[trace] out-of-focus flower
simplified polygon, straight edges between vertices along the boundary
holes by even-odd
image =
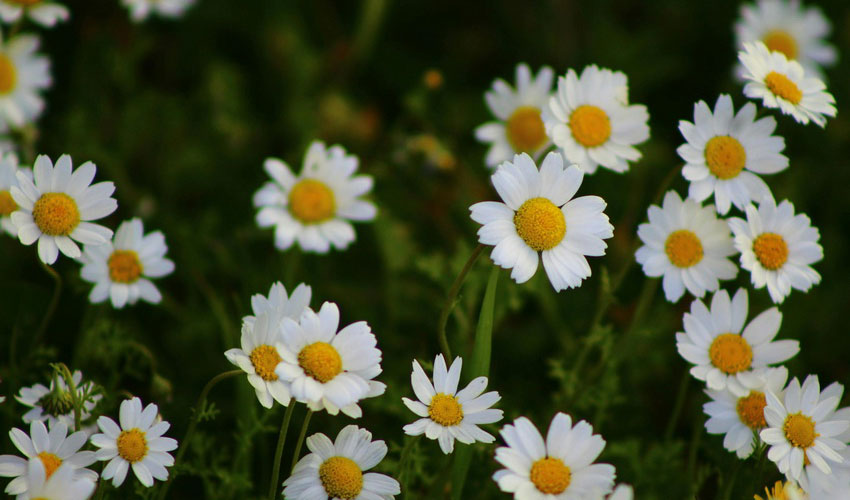
[[[182,16],[188,8],[194,4],[196,0],[122,0],[122,4],[129,9],[131,18],[134,22],[140,22],[145,20],[150,16],[154,14],[164,18],[177,18]]]
[[[11,188],[18,185],[16,174],[20,171],[30,179],[32,179],[32,170],[27,167],[20,167],[18,163],[18,156],[13,152],[7,152],[0,154],[0,232],[5,232],[17,238],[18,231],[16,226],[12,222],[10,215],[18,209],[18,205],[15,202],[11,194]]]
[[[51,380],[49,387],[42,384],[21,388],[19,394],[14,397],[21,404],[32,408],[23,415],[23,421],[27,423],[38,421],[47,422],[51,428],[58,423],[62,423],[68,428],[73,428],[75,424],[75,418],[70,390],[63,377],[58,377]],[[78,397],[82,399],[88,394],[81,408],[81,420],[85,421],[90,418],[95,407],[102,398],[102,394],[92,394],[94,384],[90,381],[83,383],[83,375],[78,369],[72,373],[72,380],[77,390]]]
[[[40,42],[38,37],[30,35],[16,35],[4,41],[0,32],[0,132],[6,132],[10,127],[19,128],[41,116],[45,104],[41,92],[51,86],[50,65],[48,58],[36,53]]]

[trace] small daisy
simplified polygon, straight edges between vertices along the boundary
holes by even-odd
[[[554,73],[552,69],[544,66],[534,78],[527,64],[519,64],[516,68],[516,90],[501,78],[493,82],[492,90],[485,93],[485,99],[490,110],[497,120],[483,124],[476,129],[475,133],[477,140],[491,144],[486,159],[487,166],[496,167],[499,163],[510,160],[516,153],[527,153],[535,158],[551,144],[546,132],[544,122],[549,112],[548,105],[551,96]]]
[[[720,391],[727,389],[737,396],[746,396],[758,381],[753,372],[774,364],[781,363],[796,355],[799,350],[799,342],[795,340],[773,340],[780,327],[782,315],[776,307],[764,311],[745,326],[748,310],[748,297],[746,289],[739,289],[732,300],[724,289],[714,294],[709,311],[700,299],[692,301],[690,313],[685,313],[683,320],[685,332],[676,334],[678,351],[685,360],[695,365],[690,372],[695,378],[706,382],[709,389]]]
[[[42,384],[22,388],[15,398],[20,404],[32,408],[23,415],[23,421],[27,423],[38,421],[47,422],[52,429],[57,423],[62,423],[68,428],[73,428],[75,424],[75,418],[70,391],[63,377],[55,377],[50,383],[49,388]],[[91,418],[93,410],[102,398],[101,394],[93,394],[94,384],[90,381],[82,383],[82,373],[76,369],[72,374],[72,379],[77,390],[79,399],[85,398],[81,411],[81,421],[85,421]]]
[[[812,121],[821,127],[825,126],[827,116],[833,117],[837,114],[834,96],[827,92],[825,84],[819,79],[806,74],[802,66],[797,61],[790,61],[780,52],[770,52],[762,42],[744,43],[744,51],[739,52],[739,59],[745,67],[744,79],[751,80],[744,86],[744,93],[747,97],[755,99],[762,98],[764,107],[779,108],[783,114],[791,114],[798,123],[807,124]]]
[[[764,413],[768,427],[760,432],[761,439],[770,446],[767,458],[776,463],[780,473],[788,473],[795,481],[800,477],[805,461],[812,464],[828,475],[832,471],[827,460],[837,463],[843,462],[843,458],[838,452],[847,446],[834,438],[850,428],[850,421],[841,419],[835,420],[827,419],[835,410],[839,402],[833,391],[821,393],[817,376],[809,375],[801,386],[796,377],[789,383],[781,399],[768,391],[766,395],[767,404]]]
[[[325,434],[317,433],[307,438],[306,444],[311,453],[300,459],[293,470],[292,474],[284,483],[283,496],[288,499],[297,500],[325,500],[329,498],[359,500],[389,500],[400,493],[400,485],[395,479],[383,474],[363,472],[376,466],[387,455],[387,447],[383,440],[372,441],[372,433],[353,425],[348,425],[341,430],[333,443]]]
[[[102,415],[98,420],[98,425],[102,433],[93,435],[91,439],[92,444],[100,448],[96,453],[98,460],[110,462],[103,469],[102,476],[104,480],[112,479],[113,485],[117,487],[123,483],[130,466],[141,483],[146,487],[151,487],[156,479],[164,482],[168,477],[167,467],[174,465],[174,459],[168,452],[177,448],[178,444],[175,439],[161,436],[170,428],[170,423],[157,420],[158,408],[156,404],[148,404],[143,411],[141,400],[137,397],[121,402],[119,416],[120,426],[110,418]]]
[[[19,209],[11,214],[11,219],[18,229],[18,239],[26,246],[38,241],[38,255],[44,264],[53,264],[58,257],[59,251],[71,258],[80,258],[81,252],[74,240],[89,245],[105,245],[112,237],[112,230],[90,222],[107,216],[117,209],[117,201],[111,196],[115,189],[113,182],[101,182],[91,185],[97,169],[92,162],[86,162],[73,172],[71,156],[63,155],[57,160],[55,168],[47,156],[41,155],[36,158],[34,169],[34,184],[22,171],[17,174],[18,186],[12,186],[11,194]]]
[[[282,332],[280,326],[280,319],[269,313],[263,313],[248,321],[243,321],[241,336],[241,349],[235,348],[227,351],[223,354],[230,362],[246,372],[248,381],[254,389],[258,400],[263,407],[272,408],[274,400],[284,406],[288,406],[291,398],[289,384],[279,378],[274,370],[283,359],[277,345],[282,339]]]
[[[122,4],[130,10],[131,19],[136,22],[140,22],[146,20],[150,15],[155,14],[165,18],[177,18],[183,15],[185,11],[195,3],[195,0],[122,0]]]
[[[594,173],[599,165],[621,173],[628,170],[630,161],[637,161],[642,155],[634,146],[649,139],[649,129],[647,123],[649,117],[646,107],[642,105],[629,105],[627,76],[623,73],[609,70],[592,65],[585,68],[579,77],[571,68],[565,77],[559,77],[557,94],[550,99],[551,117],[546,118],[546,129],[556,146],[562,149],[568,162],[577,164],[586,173]]]
[[[414,359],[411,383],[415,394],[419,401],[402,398],[403,403],[414,413],[421,418],[403,427],[407,435],[420,435],[424,433],[428,439],[437,440],[444,455],[453,452],[455,438],[462,443],[471,444],[477,441],[491,443],[495,440],[493,436],[479,428],[479,425],[497,422],[503,418],[503,410],[490,408],[502,398],[496,391],[484,393],[488,382],[487,377],[482,376],[474,379],[464,389],[457,391],[463,360],[457,356],[448,369],[441,353],[435,358],[432,384],[418,362]]]
[[[512,162],[503,162],[491,177],[492,182],[503,202],[479,202],[470,207],[472,219],[484,226],[478,230],[479,241],[483,244],[495,246],[490,256],[494,263],[503,268],[512,270],[511,277],[518,283],[524,283],[534,275],[541,259],[549,280],[556,291],[580,286],[582,280],[592,275],[586,256],[603,256],[608,245],[602,240],[613,236],[613,228],[604,212],[606,202],[598,196],[585,196],[573,199],[583,180],[583,172],[576,166],[565,167],[562,155],[553,151],[545,157],[539,171],[532,158],[524,153],[515,156]]]
[[[754,495],[755,500],[808,500],[808,496],[804,492],[795,482],[790,480],[785,482],[781,481],[776,481],[772,488],[765,487],[765,497],[763,498],[759,495]]]
[[[46,57],[35,53],[39,45],[39,38],[29,35],[18,35],[4,41],[0,33],[0,132],[5,132],[10,127],[19,128],[39,117],[44,108],[44,100],[40,93],[51,85],[50,64]]]
[[[25,495],[29,490],[28,462],[34,460],[42,462],[45,475],[48,480],[63,463],[67,469],[72,469],[74,478],[84,478],[94,482],[99,477],[94,471],[84,468],[96,462],[95,452],[79,450],[88,442],[88,436],[83,430],[67,436],[68,428],[61,422],[52,426],[49,433],[46,426],[41,421],[33,421],[30,427],[30,436],[20,429],[14,428],[8,433],[12,441],[25,458],[11,455],[0,455],[0,476],[15,478],[6,487],[5,492],[11,495]],[[28,496],[33,497],[32,492]]]
[[[251,297],[251,304],[254,315],[250,315],[243,317],[242,321],[253,324],[256,317],[262,314],[271,314],[281,318],[287,317],[295,319],[299,319],[304,310],[308,308],[311,298],[312,292],[311,287],[303,283],[299,284],[292,292],[291,295],[287,295],[286,287],[280,282],[275,282],[271,287],[267,297],[260,294],[256,294]]]
[[[718,213],[726,214],[733,203],[740,211],[753,200],[760,200],[771,193],[768,186],[757,174],[772,174],[787,168],[790,160],[781,153],[785,147],[784,138],[772,135],[777,123],[772,116],[755,121],[756,106],[749,102],[735,114],[730,95],[721,95],[716,102],[713,115],[705,101],[695,104],[694,123],[680,120],[679,129],[688,142],[678,148],[677,153],[686,163],[681,173],[690,182],[689,197],[701,203],[713,194]]]
[[[24,173],[31,181],[32,177],[32,170],[26,167],[19,167],[17,154],[11,152],[7,152],[0,155],[0,232],[5,232],[16,238],[18,233],[16,226],[12,223],[10,215],[18,209],[18,206],[13,199],[10,191],[12,187],[18,185],[16,174],[20,171]]]
[[[69,17],[69,12],[67,8],[59,3],[46,0],[0,0],[0,19],[7,24],[14,24],[24,15],[36,23],[44,27],[52,27],[61,21],[67,21]]]
[[[339,330],[339,310],[336,304],[325,301],[318,313],[306,308],[297,322],[291,318],[284,318],[282,325],[282,340],[276,346],[282,358],[275,371],[278,377],[290,384],[292,397],[298,401],[306,403],[312,411],[326,409],[330,415],[336,415],[339,411],[355,419],[363,415],[357,401],[383,394],[386,388],[385,384],[372,380],[382,372],[381,365],[382,353],[376,346],[378,340],[365,321],[355,322]]]
[[[507,468],[496,472],[493,477],[503,492],[513,493],[516,500],[558,499],[563,500],[579,500],[611,492],[614,484],[615,470],[612,465],[593,463],[605,447],[606,442],[599,434],[593,434],[592,426],[582,419],[573,426],[571,416],[558,412],[551,422],[545,440],[531,421],[524,417],[517,418],[512,425],[505,425],[500,433],[508,446],[496,449],[495,460]]]
[[[733,279],[739,270],[729,258],[735,251],[728,225],[723,219],[718,219],[713,205],[703,206],[691,199],[682,200],[675,191],[667,191],[661,208],[653,204],[648,210],[649,223],[639,224],[638,235],[644,244],[636,251],[636,261],[642,265],[645,275],[652,277],[663,276],[663,288],[668,301],[677,302],[686,289],[696,297],[703,297],[706,291],[716,291],[719,287],[719,280]]]
[[[76,476],[73,469],[67,465],[59,466],[51,475],[47,471],[47,467],[39,460],[30,460],[27,467],[27,482],[29,486],[28,498],[38,500],[84,500],[91,498],[96,486],[96,479]]]
[[[357,156],[347,154],[341,146],[326,147],[321,141],[314,141],[306,153],[301,173],[296,177],[285,163],[278,159],[270,158],[265,161],[264,168],[273,181],[264,185],[254,196],[254,205],[260,209],[255,219],[260,227],[275,227],[275,247],[284,251],[297,242],[301,249],[308,252],[327,253],[331,247],[342,250],[348,247],[355,239],[355,233],[350,221],[369,221],[376,217],[376,208],[373,204],[359,198],[372,190],[373,178],[365,175],[353,175],[359,166]]]
[[[159,278],[172,273],[175,267],[173,262],[165,257],[167,249],[163,232],[157,231],[145,235],[142,220],[135,218],[124,222],[117,229],[113,240],[101,245],[85,245],[81,260],[82,264],[81,275],[83,280],[96,284],[88,296],[91,303],[100,303],[109,298],[114,308],[123,308],[126,304],[133,305],[140,299],[153,304],[159,303],[163,296],[149,278]]]
[[[705,425],[708,433],[725,435],[723,445],[728,451],[736,453],[739,458],[744,459],[751,455],[758,439],[757,432],[766,427],[764,408],[766,404],[766,392],[772,392],[781,397],[788,373],[785,367],[755,371],[752,376],[744,379],[741,385],[746,392],[743,396],[738,396],[727,389],[721,391],[706,389],[706,394],[713,400],[703,405],[703,410],[709,417]]]
[[[766,287],[774,303],[781,303],[790,293],[792,288],[805,292],[821,281],[821,275],[810,266],[823,258],[823,250],[819,243],[820,234],[817,228],[812,226],[809,217],[804,214],[795,215],[793,204],[787,200],[782,201],[778,206],[772,197],[765,197],[757,207],[750,205],[745,209],[746,221],[740,218],[731,218],[727,221],[734,234],[734,243],[741,256],[740,260],[742,268],[751,272],[751,280],[756,289]]]

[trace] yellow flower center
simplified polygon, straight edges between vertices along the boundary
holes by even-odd
[[[68,236],[76,227],[80,221],[80,215],[76,202],[71,197],[64,193],[51,192],[43,194],[35,203],[32,214],[35,223],[44,234],[52,236]]]
[[[18,209],[18,206],[12,197],[9,190],[0,190],[0,216],[8,216],[13,212]]]
[[[794,446],[800,448],[807,448],[813,445],[816,438],[820,435],[815,432],[815,424],[810,417],[798,412],[787,416],[783,425],[783,430],[788,441]]]
[[[338,375],[342,370],[342,360],[337,350],[331,344],[324,342],[317,342],[308,345],[303,348],[298,355],[298,360],[299,364],[306,374],[310,376],[319,382],[326,383]]]
[[[12,60],[4,53],[0,52],[0,95],[12,92],[15,88],[17,80],[17,74],[15,66]]]
[[[50,478],[55,471],[62,464],[62,460],[55,454],[43,451],[43,452],[38,453],[37,457],[40,459],[44,467],[46,475],[46,478]]]
[[[770,51],[779,52],[785,55],[789,60],[796,59],[798,49],[796,41],[789,33],[783,30],[771,30],[763,37],[762,41]]]
[[[762,233],[753,241],[753,250],[758,260],[765,269],[772,270],[776,270],[780,268],[787,262],[789,253],[788,246],[784,239],[781,235],[774,233]]]
[[[428,409],[429,416],[431,420],[443,426],[448,427],[458,425],[463,419],[463,412],[462,405],[458,402],[456,397],[442,393],[438,393],[433,396]]]
[[[740,335],[729,333],[724,333],[715,338],[709,348],[709,356],[712,363],[715,367],[727,374],[734,374],[749,369],[751,365],[753,357],[752,349],[746,340]]]
[[[799,87],[786,76],[778,72],[772,71],[765,78],[765,84],[772,93],[776,96],[782,98],[795,105],[801,102],[803,94]]]
[[[536,251],[543,251],[556,247],[563,239],[567,230],[563,212],[548,199],[541,197],[528,199],[522,204],[514,216],[514,222],[517,233],[527,245]]]
[[[792,500],[786,492],[788,484],[781,481],[776,481],[772,489],[765,487],[765,497],[763,498],[758,495],[754,495],[754,500]]]
[[[704,253],[702,244],[696,234],[689,230],[676,230],[667,237],[665,244],[665,252],[672,264],[677,267],[682,268],[687,268],[696,265],[702,260]]]
[[[541,118],[541,112],[539,108],[528,106],[519,106],[507,120],[506,129],[506,134],[508,141],[516,152],[520,152],[533,153],[542,147],[547,141],[544,124]]]
[[[751,391],[747,396],[739,398],[736,405],[736,409],[741,422],[754,430],[759,430],[767,426],[764,414],[764,409],[766,406],[766,398],[763,392],[755,391]]]
[[[307,223],[316,223],[324,221],[330,218],[334,215],[336,206],[334,192],[324,183],[314,179],[304,179],[294,185],[289,194],[289,202],[290,210],[293,216],[302,222]]]
[[[146,455],[148,450],[147,441],[144,433],[137,428],[132,428],[134,429],[122,431],[117,440],[117,447],[119,456],[131,464],[142,460]]]
[[[601,108],[591,105],[582,105],[575,109],[570,116],[569,123],[573,138],[579,143],[587,148],[591,148],[599,146],[605,143],[609,138],[611,134],[611,126],[609,117]]]
[[[319,477],[324,488],[328,496],[332,498],[338,498],[347,500],[356,498],[361,492],[363,485],[363,475],[358,465],[352,460],[348,458],[340,456],[334,456],[323,462],[319,468]]]
[[[744,169],[746,162],[746,151],[740,142],[735,138],[728,136],[715,136],[707,142],[704,153],[707,166],[712,174],[718,178],[724,180],[734,178]]]
[[[111,281],[119,283],[133,283],[137,281],[141,275],[143,270],[142,265],[136,252],[131,250],[114,250],[108,259],[107,264]]]
[[[569,467],[564,464],[562,460],[557,458],[546,457],[536,461],[532,466],[530,472],[530,477],[531,481],[538,490],[545,494],[557,495],[563,492],[569,487],[571,480],[571,471]]]
[[[257,375],[267,382],[276,381],[278,377],[275,372],[275,368],[282,359],[275,347],[266,344],[262,344],[254,348],[250,355],[250,359]]]

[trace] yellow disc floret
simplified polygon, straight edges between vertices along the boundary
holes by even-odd
[[[753,250],[758,260],[765,269],[774,271],[780,268],[787,262],[789,253],[788,245],[782,236],[777,233],[763,233],[756,238],[753,243]]]
[[[563,212],[549,200],[542,197],[529,199],[520,206],[514,216],[514,222],[517,233],[527,245],[536,251],[548,250],[558,245],[564,238],[566,231],[566,224]]]
[[[9,216],[13,212],[18,209],[18,206],[12,197],[9,190],[0,190],[0,216]]]
[[[571,471],[569,467],[565,465],[561,459],[549,457],[545,457],[534,462],[530,471],[530,480],[539,491],[545,494],[557,495],[563,492],[569,487],[571,480]]]
[[[702,259],[704,255],[703,247],[699,239],[694,232],[687,230],[676,230],[667,237],[665,244],[665,252],[672,264],[677,267],[682,268],[687,268],[698,264]]]
[[[708,168],[713,175],[719,179],[725,180],[734,178],[743,170],[746,164],[746,151],[740,142],[736,139],[729,136],[715,136],[706,143],[704,154]]]
[[[147,455],[148,449],[147,441],[144,433],[137,428],[122,431],[117,440],[118,455],[128,462],[133,463],[139,462]]]
[[[282,360],[276,348],[265,343],[254,348],[250,355],[250,359],[257,375],[267,382],[276,381],[278,377],[275,372],[275,368]]]
[[[46,475],[46,478],[50,478],[55,471],[64,461],[55,454],[43,451],[37,454],[37,456],[41,461],[44,467]]]
[[[759,430],[767,426],[764,414],[764,409],[766,406],[766,398],[764,393],[757,391],[751,391],[747,396],[739,398],[736,405],[736,410],[740,420],[748,427],[754,430]]]
[[[443,393],[437,393],[432,398],[428,411],[430,419],[438,424],[447,427],[458,425],[463,419],[463,412],[462,405],[458,402],[456,397]]]
[[[15,89],[17,80],[17,72],[14,63],[7,54],[0,52],[0,95],[8,94]]]
[[[597,106],[589,105],[582,105],[575,109],[570,116],[569,123],[573,138],[580,144],[587,148],[591,148],[599,146],[605,143],[609,138],[611,134],[611,125],[610,120],[606,112]]]
[[[711,344],[709,350],[709,356],[712,363],[715,367],[727,374],[735,374],[749,369],[751,365],[753,357],[752,348],[744,338],[740,335],[729,333],[724,333],[716,337]]]
[[[342,361],[338,352],[331,344],[324,342],[317,342],[306,346],[298,353],[298,363],[307,375],[322,383],[327,383],[338,375],[342,370]]]
[[[788,60],[796,59],[798,49],[796,41],[789,33],[783,30],[771,30],[763,37],[762,41],[769,50],[773,52],[778,52],[784,54]]]
[[[292,216],[304,223],[316,223],[324,221],[333,217],[336,207],[334,192],[323,182],[313,179],[303,179],[293,186],[289,194],[289,205]]]
[[[136,252],[131,250],[114,250],[108,259],[107,265],[111,281],[119,283],[133,283],[137,281],[143,272],[143,268],[139,258]]]
[[[534,153],[546,143],[547,139],[544,124],[541,118],[541,112],[539,108],[528,106],[519,106],[508,119],[506,125],[506,136],[508,141],[516,152]]]
[[[80,216],[76,201],[65,193],[51,192],[44,194],[35,202],[32,213],[34,221],[43,234],[54,236],[67,236],[76,228],[80,221]]]
[[[808,448],[814,445],[815,440],[819,435],[815,430],[815,424],[812,419],[808,416],[798,412],[794,414],[789,414],[786,418],[783,425],[783,430],[787,439],[794,447],[803,448]]]
[[[338,456],[334,456],[324,461],[319,468],[319,477],[328,497],[348,500],[356,498],[361,492],[363,485],[363,475],[358,465],[352,460],[346,457]]]
[[[765,486],[765,497],[763,498],[758,495],[754,495],[754,500],[798,500],[804,497],[803,496],[798,488],[790,482],[776,481],[771,489]]]
[[[774,95],[783,99],[795,105],[800,103],[803,96],[802,92],[798,86],[786,76],[777,72],[770,72],[765,78],[764,82],[767,87]]]

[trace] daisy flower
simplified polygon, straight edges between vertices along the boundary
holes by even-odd
[[[741,385],[745,392],[741,397],[733,393],[728,389],[718,391],[709,389],[704,390],[711,400],[703,405],[703,410],[709,417],[705,425],[708,433],[725,435],[723,445],[728,451],[736,453],[739,458],[744,459],[751,455],[758,438],[757,432],[766,427],[764,408],[766,404],[766,393],[771,392],[781,396],[788,374],[786,367],[778,367],[754,372],[751,377],[744,378]]]
[[[283,359],[277,346],[282,339],[282,334],[279,318],[270,313],[263,313],[247,322],[243,320],[240,344],[241,348],[228,349],[224,354],[227,359],[246,373],[248,381],[254,389],[258,400],[263,407],[272,408],[274,400],[284,406],[288,406],[291,398],[289,384],[279,378],[274,370]]]
[[[15,478],[6,487],[5,492],[10,495],[25,495],[29,492],[29,498],[35,498],[30,489],[28,469],[28,461],[41,461],[45,475],[48,480],[61,465],[72,471],[72,476],[76,478],[84,478],[93,482],[97,480],[98,475],[93,471],[85,468],[96,461],[95,452],[79,450],[87,443],[88,435],[82,431],[67,435],[68,429],[63,422],[57,423],[48,431],[46,426],[40,421],[33,421],[30,427],[30,436],[20,429],[14,428],[8,433],[12,441],[25,458],[11,455],[0,455],[0,476]]]
[[[32,408],[23,415],[23,421],[27,423],[38,421],[47,422],[52,429],[58,422],[69,428],[73,428],[75,424],[75,417],[70,389],[62,377],[55,377],[50,383],[49,387],[42,384],[21,388],[19,394],[14,397],[20,404]],[[92,394],[95,385],[90,381],[83,383],[82,374],[78,369],[71,374],[79,399],[84,399],[81,411],[81,421],[85,422],[90,418],[95,407],[102,398],[101,394]]]
[[[732,300],[724,289],[714,294],[709,311],[700,299],[692,301],[690,313],[685,313],[683,320],[685,332],[676,334],[678,352],[684,359],[695,365],[689,372],[696,378],[706,382],[709,389],[720,391],[727,389],[737,396],[746,396],[752,387],[758,383],[753,371],[788,360],[799,352],[799,342],[795,340],[773,340],[780,327],[782,315],[776,307],[764,311],[745,326],[748,310],[748,297],[746,289],[739,289]]]
[[[36,119],[44,110],[44,100],[39,93],[51,85],[50,64],[47,58],[35,52],[39,45],[39,38],[29,35],[18,35],[4,41],[0,33],[0,132],[5,132],[10,126],[18,128]]]
[[[767,404],[764,411],[767,427],[760,432],[761,439],[770,446],[767,458],[776,463],[780,473],[788,473],[795,481],[800,477],[805,462],[809,462],[828,475],[832,471],[827,460],[837,463],[843,462],[843,458],[838,452],[847,446],[834,438],[850,428],[850,421],[839,419],[829,420],[840,401],[833,391],[821,393],[817,375],[809,375],[801,386],[798,380],[794,377],[787,387],[782,398],[769,392],[766,395]]]
[[[39,500],[85,500],[91,497],[96,487],[96,479],[76,476],[73,469],[67,465],[60,466],[50,474],[41,460],[30,460],[27,466],[27,482],[29,486],[29,498]]]
[[[0,232],[5,232],[12,236],[17,237],[18,232],[16,226],[12,223],[10,215],[18,209],[18,206],[13,199],[10,191],[13,186],[17,186],[18,182],[16,176],[17,172],[21,172],[32,180],[32,174],[31,169],[24,167],[19,167],[17,154],[11,152],[7,152],[0,155]]]
[[[122,0],[122,3],[130,12],[131,19],[135,22],[140,22],[146,20],[150,15],[155,14],[165,18],[177,18],[183,15],[185,11],[195,3],[195,0]]]
[[[120,486],[124,481],[130,466],[140,482],[146,487],[151,487],[156,479],[163,481],[169,477],[166,467],[174,465],[174,459],[168,452],[177,448],[178,444],[175,439],[161,436],[170,428],[170,423],[157,420],[158,408],[156,404],[148,404],[143,411],[141,400],[137,397],[121,402],[119,416],[120,426],[110,418],[102,415],[98,420],[98,425],[102,433],[93,435],[91,439],[92,444],[100,448],[96,453],[98,460],[110,462],[103,469],[102,478],[106,480],[111,479],[114,486]]]
[[[387,446],[383,440],[372,441],[372,433],[353,425],[348,425],[341,430],[333,443],[325,434],[318,433],[306,438],[306,444],[311,453],[300,459],[294,468],[292,474],[284,483],[283,497],[294,500],[320,499],[389,500],[400,493],[400,485],[396,480],[386,475],[372,472],[364,473],[378,464],[387,455]]]
[[[754,495],[755,500],[807,500],[808,496],[804,492],[795,482],[789,480],[787,481],[776,481],[772,488],[765,487],[765,497],[763,498],[759,495]]]
[[[686,289],[696,297],[703,297],[706,291],[716,291],[719,287],[719,280],[733,279],[739,270],[729,258],[735,251],[728,225],[723,219],[718,219],[713,205],[703,206],[691,199],[682,200],[676,192],[671,190],[666,193],[662,207],[651,205],[648,210],[649,223],[639,224],[638,235],[644,244],[636,252],[636,261],[642,265],[644,273],[650,277],[663,276],[663,288],[668,301],[677,302]]]
[[[487,377],[481,376],[474,379],[464,389],[457,391],[463,360],[457,356],[448,370],[442,354],[438,354],[434,360],[433,385],[418,362],[414,359],[411,383],[415,394],[419,401],[402,398],[403,403],[414,413],[421,418],[403,428],[406,434],[414,436],[424,434],[428,439],[437,440],[444,455],[453,452],[455,438],[462,443],[471,444],[477,441],[491,443],[495,440],[493,436],[479,428],[479,425],[497,422],[503,418],[503,410],[490,408],[502,398],[496,391],[484,393],[488,382]]]
[[[284,318],[282,324],[282,340],[276,344],[283,360],[274,371],[278,377],[290,384],[292,397],[315,411],[325,409],[333,416],[340,411],[355,419],[363,415],[357,401],[383,394],[386,388],[385,384],[372,380],[382,372],[381,365],[382,353],[376,346],[377,340],[366,321],[355,322],[339,330],[339,310],[336,304],[325,301],[318,313],[306,308],[297,322],[290,318]]]
[[[545,440],[531,421],[524,417],[517,418],[512,425],[505,425],[500,433],[508,446],[497,448],[495,459],[506,468],[496,472],[493,477],[503,492],[513,493],[516,500],[556,499],[563,500],[581,500],[593,495],[607,494],[613,489],[615,472],[613,465],[593,463],[604,449],[606,442],[599,434],[593,434],[593,427],[582,419],[573,426],[571,416],[558,412],[551,422]]]
[[[534,158],[550,145],[544,124],[544,117],[549,115],[548,103],[551,96],[554,73],[552,69],[544,66],[534,77],[527,64],[519,64],[516,68],[516,90],[502,79],[495,80],[491,90],[485,93],[485,100],[491,112],[497,120],[483,124],[475,130],[475,136],[480,141],[491,145],[485,159],[487,166],[494,167],[504,161],[509,161],[516,153],[527,153]]]
[[[772,174],[788,168],[789,159],[781,153],[785,147],[784,138],[772,135],[777,125],[773,117],[766,117],[755,121],[756,106],[749,102],[735,114],[731,97],[727,95],[721,95],[716,102],[713,115],[705,101],[698,102],[694,108],[694,123],[680,120],[679,129],[687,141],[676,150],[685,163],[682,174],[690,182],[689,197],[701,203],[713,194],[718,213],[726,214],[733,203],[740,211],[753,200],[760,200],[771,193],[768,186],[757,174]]]
[[[175,267],[173,262],[165,257],[167,250],[164,234],[158,230],[145,235],[142,221],[137,218],[122,222],[116,231],[113,240],[101,245],[85,245],[81,260],[82,265],[81,276],[84,280],[95,284],[89,295],[89,300],[93,303],[100,303],[109,298],[114,308],[122,308],[128,304],[133,305],[140,299],[153,304],[159,303],[163,297],[149,278],[159,278],[172,273]]]
[[[741,9],[741,16],[734,26],[738,47],[742,47],[745,43],[760,41],[772,52],[784,53],[788,60],[797,60],[807,72],[822,79],[822,66],[833,66],[837,58],[836,49],[825,41],[831,30],[830,22],[817,7],[803,7],[799,0],[759,0],[754,4],[742,4]]]
[[[113,182],[102,182],[90,185],[96,172],[96,166],[90,161],[73,171],[71,156],[63,155],[57,160],[55,167],[46,154],[36,157],[34,168],[34,183],[22,171],[17,174],[18,185],[11,188],[11,194],[19,209],[11,214],[12,221],[18,229],[18,239],[26,246],[38,241],[38,257],[46,264],[52,264],[56,261],[59,251],[71,258],[80,258],[81,252],[74,240],[89,245],[105,245],[112,237],[112,230],[90,222],[104,217],[117,210],[117,201],[111,196],[115,189]]]
[[[69,12],[67,8],[59,3],[46,0],[0,0],[0,19],[7,24],[13,24],[18,21],[25,15],[34,22],[44,27],[52,27],[60,21],[67,21],[69,17]]]
[[[331,247],[342,250],[348,247],[355,239],[355,233],[350,221],[369,221],[376,217],[376,208],[373,204],[359,198],[372,190],[373,178],[365,175],[353,175],[359,166],[357,156],[347,154],[341,146],[326,147],[321,141],[314,141],[307,151],[300,175],[295,176],[285,162],[271,157],[265,161],[264,168],[273,181],[264,185],[254,196],[254,205],[259,208],[256,218],[257,223],[261,228],[275,226],[275,247],[284,251],[297,242],[301,250],[318,253],[327,253]]]
[[[592,274],[585,256],[603,256],[608,245],[602,240],[613,236],[613,227],[604,213],[605,201],[598,196],[585,196],[573,199],[583,180],[583,171],[575,166],[565,168],[562,155],[554,151],[545,157],[539,171],[532,158],[524,153],[515,156],[512,162],[503,162],[491,177],[492,182],[503,202],[481,202],[470,206],[471,218],[482,225],[478,232],[480,243],[495,246],[490,257],[496,265],[506,269],[512,269],[511,276],[517,283],[524,283],[534,275],[541,259],[549,280],[556,291],[580,286],[581,281]]]
[[[642,105],[629,105],[627,78],[625,74],[591,65],[585,68],[579,77],[571,68],[565,77],[559,77],[557,94],[550,99],[551,117],[547,117],[546,128],[555,145],[562,149],[568,162],[575,163],[587,173],[593,174],[599,165],[621,173],[628,170],[628,162],[640,159],[642,155],[634,146],[649,139],[649,129],[647,123],[649,117],[646,107]]]
[[[844,461],[840,464],[830,463],[830,473],[825,473],[816,466],[810,463],[805,463],[798,479],[799,487],[812,499],[818,499],[836,500],[850,498],[850,449],[846,448],[838,451]],[[785,477],[790,481],[790,471]],[[842,439],[837,439],[843,443]]]
[[[291,295],[287,295],[286,287],[280,282],[274,282],[271,287],[268,296],[264,296],[261,294],[256,294],[251,297],[251,304],[254,315],[250,315],[243,317],[242,321],[253,324],[257,316],[264,314],[268,314],[275,315],[280,318],[288,317],[295,319],[299,319],[304,310],[308,308],[311,298],[312,292],[311,287],[303,283],[299,284],[292,292]]]
[[[744,93],[748,98],[762,99],[764,107],[779,108],[783,114],[790,114],[798,123],[807,124],[811,121],[821,127],[825,126],[827,116],[834,117],[837,112],[834,97],[826,91],[826,86],[822,81],[805,73],[803,68],[797,61],[789,61],[781,52],[770,52],[762,42],[744,43],[744,50],[737,55],[745,68],[744,78],[749,81],[744,88]]]
[[[748,205],[745,211],[746,221],[740,218],[729,218],[728,223],[734,234],[734,245],[741,254],[740,260],[742,268],[751,272],[751,281],[757,289],[766,287],[774,303],[781,303],[790,293],[792,288],[802,291],[807,291],[821,280],[821,275],[810,266],[823,258],[823,250],[819,243],[820,234],[817,228],[812,226],[809,217],[804,214],[795,215],[793,204],[787,200],[782,201],[778,206],[772,197],[765,197],[758,206]]]

